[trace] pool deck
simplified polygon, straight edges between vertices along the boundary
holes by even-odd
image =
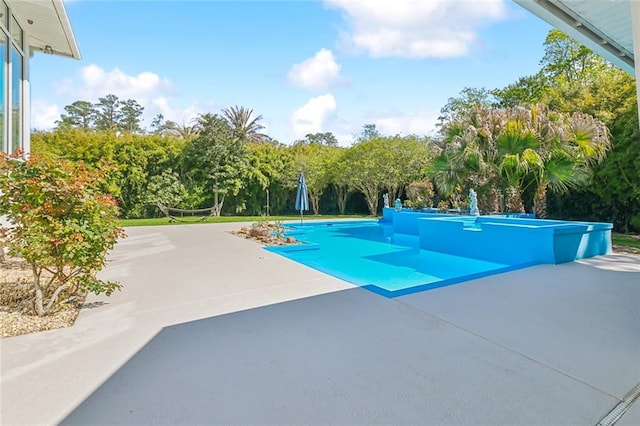
[[[640,383],[640,256],[611,255],[560,265],[541,265],[389,300],[259,248],[258,244],[228,234],[240,224],[205,225],[128,228],[129,237],[117,245],[103,277],[122,281],[124,289],[110,297],[90,297],[74,327],[0,340],[1,362],[0,425],[27,424],[288,424],[403,423],[426,424],[596,424]],[[635,402],[617,425],[640,425],[640,402]]]

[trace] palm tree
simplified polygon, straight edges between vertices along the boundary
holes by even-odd
[[[525,212],[522,197],[525,187],[524,183],[529,173],[541,166],[542,160],[537,150],[539,142],[535,133],[529,129],[526,111],[520,108],[509,111],[506,121],[496,138],[497,156],[497,168],[506,185],[505,203],[507,212]]]
[[[602,161],[611,147],[608,128],[601,121],[587,114],[577,112],[569,116],[549,112],[547,106],[538,106],[531,109],[532,115],[532,122],[541,142],[539,150],[543,162],[532,173],[532,182],[535,187],[533,203],[534,211],[538,217],[546,217],[546,197],[548,189],[556,193],[565,193],[570,189],[587,183],[591,175],[591,167]]]
[[[561,193],[586,183],[590,175],[591,167],[602,160],[610,148],[609,134],[605,125],[591,116],[581,113],[570,115],[551,112],[545,105],[538,105],[531,108],[518,107],[492,110],[477,108],[444,126],[443,150],[436,163],[434,179],[438,187],[446,192],[454,188],[479,187],[490,197],[499,189],[502,193],[508,211],[524,211],[524,194],[533,194],[526,204],[532,203],[537,217],[546,217],[546,190]]]
[[[479,106],[471,112],[443,126],[443,138],[438,144],[441,151],[435,161],[433,179],[439,193],[451,199],[455,205],[459,202],[468,188],[474,188],[478,191],[479,208],[484,211],[498,211],[498,193],[496,183],[498,179],[498,171],[495,160],[497,150],[495,146],[495,135],[498,131],[503,118],[497,112]]]
[[[165,133],[183,139],[187,139],[197,134],[196,126],[183,123],[179,124],[173,121],[168,120],[163,126],[163,133]]]
[[[242,107],[232,107],[221,110],[224,118],[234,131],[236,138],[244,142],[261,143],[271,140],[266,134],[259,133],[266,128],[258,122],[263,119],[261,114],[252,119],[253,110],[248,108]]]

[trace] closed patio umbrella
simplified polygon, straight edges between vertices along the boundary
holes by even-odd
[[[308,191],[304,175],[302,172],[299,177],[298,182],[296,198],[295,205],[295,209],[300,211],[301,219],[301,225],[303,218],[303,211],[307,210],[308,212],[309,208]]]

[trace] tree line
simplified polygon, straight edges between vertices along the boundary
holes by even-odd
[[[379,211],[379,199],[383,190],[389,191],[394,197],[399,196],[407,183],[414,180],[427,179],[426,168],[434,154],[431,139],[412,136],[361,135],[352,147],[338,147],[331,134],[311,134],[290,146],[259,136],[258,130],[236,129],[225,115],[207,113],[199,115],[194,122],[191,136],[182,137],[169,133],[144,135],[97,130],[89,131],[76,127],[32,134],[32,151],[45,156],[83,162],[90,168],[99,167],[106,161],[115,167],[109,178],[109,191],[118,201],[122,217],[132,218],[151,216],[157,213],[156,201],[171,207],[187,208],[217,207],[217,214],[285,214],[294,212],[294,199],[299,173],[305,173],[311,206],[313,214],[330,213],[368,213],[374,215]]]
[[[217,206],[219,214],[292,214],[297,174],[305,172],[313,213],[378,213],[383,193],[388,192],[391,199],[406,198],[406,186],[432,185],[434,190],[430,203],[464,208],[469,188],[476,189],[481,211],[532,211],[542,217],[611,221],[619,231],[640,230],[640,179],[638,175],[640,139],[634,79],[555,29],[551,31],[544,42],[545,52],[539,72],[500,89],[466,88],[456,97],[452,97],[442,109],[436,137],[381,135],[373,124],[365,125],[351,147],[340,147],[332,133],[317,133],[285,145],[264,134],[260,115],[245,107],[231,107],[216,113],[201,114],[192,123],[179,125],[158,115],[147,132],[140,127],[141,106],[132,100],[122,101],[109,94],[94,105],[80,100],[67,107],[55,130],[32,135],[32,150],[45,155],[83,162],[94,168],[104,159],[114,164],[115,172],[110,175],[110,190],[118,200],[123,217],[142,217],[155,214],[155,201],[174,207],[192,208]]]

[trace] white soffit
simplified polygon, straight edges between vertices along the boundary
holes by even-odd
[[[51,54],[79,59],[81,56],[62,0],[9,0],[8,2],[17,20],[24,30],[31,50],[40,51]]]
[[[619,67],[633,75],[635,71],[634,66],[634,57],[633,36],[631,14],[631,2],[636,0],[513,0],[518,4],[552,25]]]

